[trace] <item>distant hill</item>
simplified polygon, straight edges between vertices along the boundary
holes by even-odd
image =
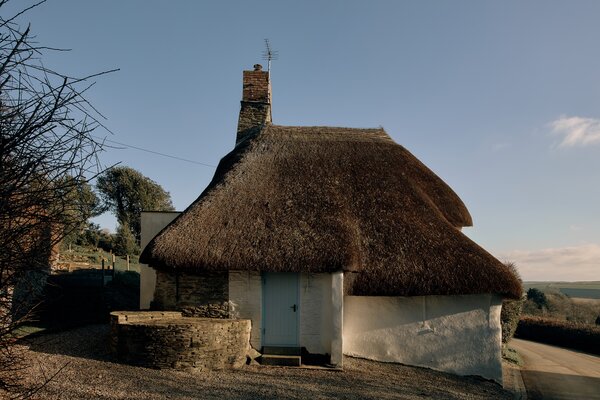
[[[554,282],[530,281],[523,284],[525,291],[531,288],[535,288],[545,292],[559,292],[573,298],[600,299],[600,281],[570,282]]]

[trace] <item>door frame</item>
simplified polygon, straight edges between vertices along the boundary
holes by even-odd
[[[300,347],[300,335],[301,331],[300,326],[300,319],[301,307],[300,300],[301,278],[301,272],[261,272],[261,284],[262,288],[261,293],[262,300],[261,309],[262,318],[261,319],[261,346],[286,347]],[[273,345],[265,343],[265,334],[266,320],[267,320],[265,296],[266,285],[265,285],[268,274],[283,274],[294,275],[296,278],[296,303],[297,307],[296,316],[296,343],[292,344],[283,344]]]

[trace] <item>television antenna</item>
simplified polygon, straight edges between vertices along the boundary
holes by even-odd
[[[268,65],[266,70],[270,72],[271,65],[271,61],[273,60],[277,60],[279,56],[278,51],[272,49],[270,44],[269,39],[264,39],[266,48],[263,52],[262,54],[262,58],[267,61]]]

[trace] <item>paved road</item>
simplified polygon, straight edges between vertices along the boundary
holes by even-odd
[[[562,399],[587,400],[600,399],[600,357],[543,344],[513,338],[509,346],[518,351],[524,362],[524,366],[522,370],[522,375],[529,399]]]

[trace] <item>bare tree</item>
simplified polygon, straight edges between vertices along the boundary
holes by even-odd
[[[103,145],[91,133],[102,125],[100,121],[105,118],[85,99],[84,94],[93,84],[92,79],[107,72],[80,78],[67,76],[44,66],[41,55],[48,51],[64,51],[40,46],[31,34],[29,26],[22,28],[15,22],[28,10],[41,4],[46,0],[34,4],[9,18],[4,18],[7,0],[0,0],[0,390],[10,391],[18,383],[16,371],[23,367],[14,349],[14,333],[19,324],[31,316],[31,310],[45,281],[55,246],[65,234],[79,227],[89,207],[87,198],[81,190],[82,184],[101,172],[97,156]]]

